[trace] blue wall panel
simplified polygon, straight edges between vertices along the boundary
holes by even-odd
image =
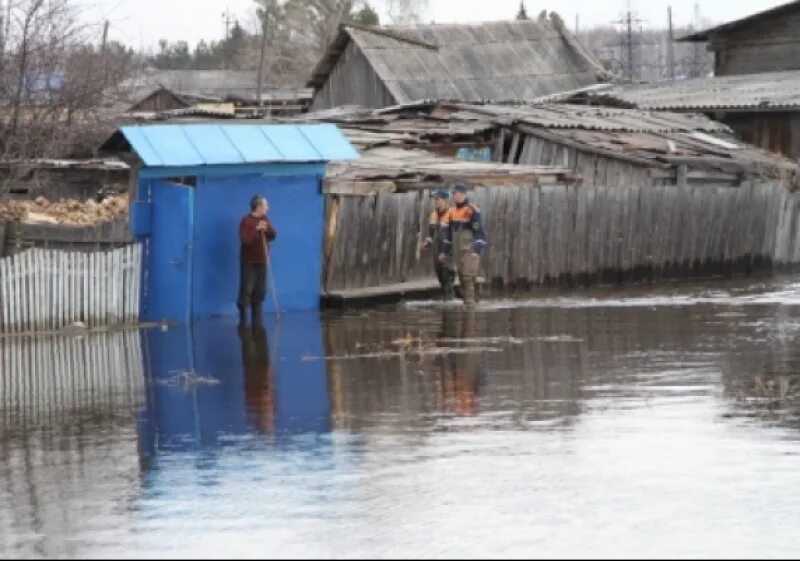
[[[322,273],[324,205],[315,166],[309,166],[313,172],[306,175],[267,177],[259,175],[243,175],[229,178],[207,177],[201,179],[196,195],[193,289],[193,314],[196,319],[233,315],[237,313],[235,303],[238,291],[240,242],[238,230],[240,221],[249,211],[249,202],[253,195],[262,194],[270,200],[270,218],[278,231],[278,239],[272,246],[272,269],[282,310],[309,310],[318,308],[321,294],[321,277]],[[273,311],[272,298],[269,294],[264,306],[266,311]]]

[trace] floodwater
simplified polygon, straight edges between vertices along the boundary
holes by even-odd
[[[544,293],[529,299],[484,301],[474,313],[430,302],[344,312],[288,315],[260,330],[240,330],[228,323],[197,324],[190,329],[0,342],[0,557],[542,557],[555,556],[740,557],[790,557],[799,555],[800,499],[800,285],[794,277],[626,289]]]

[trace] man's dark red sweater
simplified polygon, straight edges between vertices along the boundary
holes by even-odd
[[[277,236],[277,232],[269,220],[265,218],[258,218],[249,213],[242,220],[240,224],[241,254],[241,259],[243,263],[252,264],[267,264],[267,258],[265,250],[264,238],[268,242],[274,241]],[[266,222],[267,228],[263,233],[257,230],[257,225],[262,222]]]

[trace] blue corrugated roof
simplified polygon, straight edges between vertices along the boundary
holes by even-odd
[[[331,124],[286,125],[230,124],[170,124],[158,125],[127,126],[121,128],[122,134],[147,167],[186,167],[229,164],[326,162],[333,160],[351,160],[359,158],[359,154],[336,126]]]

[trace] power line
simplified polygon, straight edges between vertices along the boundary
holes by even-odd
[[[620,34],[619,48],[621,53],[626,53],[626,62],[624,65],[624,74],[629,80],[633,80],[635,75],[634,60],[634,49],[640,49],[641,32],[637,36],[634,41],[633,25],[642,23],[646,20],[635,18],[629,9],[623,19],[611,22],[612,24],[624,26],[623,30]]]

